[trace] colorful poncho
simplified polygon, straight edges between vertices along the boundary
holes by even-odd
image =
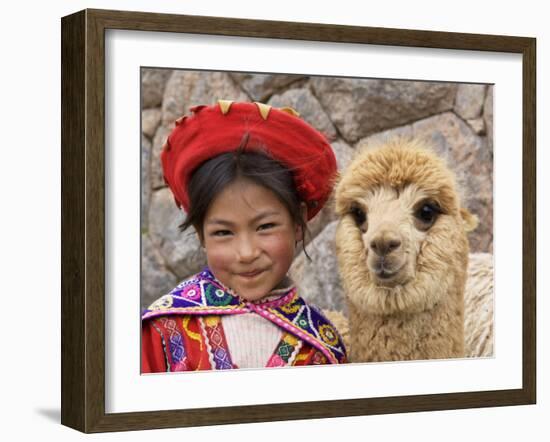
[[[222,285],[207,268],[201,272],[182,282],[169,293],[155,301],[142,315],[142,373],[152,372],[227,369],[238,368],[231,358],[221,319],[222,315],[257,314],[274,324],[282,330],[282,337],[265,367],[277,367],[293,365],[337,364],[346,362],[346,350],[336,329],[317,308],[307,304],[298,294],[295,287],[288,288],[275,297],[271,296],[264,301],[248,302]]]

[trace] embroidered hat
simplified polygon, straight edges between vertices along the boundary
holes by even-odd
[[[301,119],[296,111],[290,108],[277,109],[261,103],[235,102],[220,100],[216,105],[210,106],[201,105],[190,108],[192,115],[182,117],[176,121],[176,126],[170,134],[161,154],[161,160],[165,180],[172,192],[177,205],[189,211],[187,187],[193,172],[204,162],[218,155],[236,150],[241,144],[245,135],[249,137],[244,151],[257,151],[268,155],[292,171],[296,188],[301,199],[306,203],[308,220],[318,213],[329,197],[337,170],[335,157],[331,147],[324,135],[319,132]]]

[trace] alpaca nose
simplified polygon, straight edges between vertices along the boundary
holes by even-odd
[[[378,255],[381,256],[385,256],[399,248],[401,245],[401,241],[395,233],[386,231],[377,235],[370,243],[370,249]]]

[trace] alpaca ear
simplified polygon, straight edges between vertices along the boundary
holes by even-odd
[[[471,213],[466,209],[461,207],[460,211],[461,219],[462,217],[464,227],[466,232],[470,232],[474,230],[478,225],[479,221],[477,216]]]

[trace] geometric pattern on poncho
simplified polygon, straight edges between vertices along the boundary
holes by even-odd
[[[298,295],[295,287],[290,287],[282,291],[277,291],[278,296],[274,301],[270,295],[268,300],[251,302],[243,299],[216,279],[209,269],[205,268],[199,273],[183,281],[168,293],[153,303],[142,315],[143,320],[155,317],[169,315],[218,315],[241,314],[253,312],[258,314],[294,336],[308,343],[322,352],[330,363],[341,363],[346,361],[346,351],[342,340],[336,329],[318,308],[308,304]],[[219,364],[224,365],[228,363],[220,359]]]

